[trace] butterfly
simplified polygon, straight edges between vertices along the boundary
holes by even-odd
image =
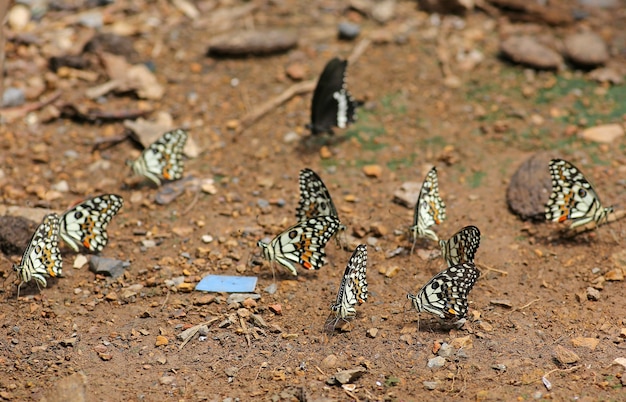
[[[567,161],[560,159],[554,159],[550,161],[549,167],[552,180],[552,192],[545,208],[546,221],[562,222],[569,219],[573,221],[570,228],[574,228],[595,221],[597,225],[601,225],[602,221],[608,222],[608,215],[613,211],[613,207],[603,208],[597,195],[592,186],[580,171],[574,165]]]
[[[432,167],[426,176],[422,185],[418,199],[415,206],[413,224],[409,229],[413,236],[413,244],[411,250],[412,254],[418,237],[426,237],[435,241],[439,241],[437,234],[432,230],[428,228],[435,224],[440,224],[446,219],[445,204],[439,195],[438,180],[436,167]]]
[[[407,298],[412,301],[414,308],[419,312],[427,312],[435,315],[444,320],[458,322],[462,320],[466,317],[468,310],[468,305],[467,298],[469,293],[480,275],[480,272],[472,262],[466,262],[448,268],[436,275],[427,282],[416,295],[408,294]]]
[[[466,226],[456,233],[448,241],[440,240],[439,243],[442,250],[442,254],[448,265],[450,267],[463,263],[474,263],[474,257],[480,243],[480,232],[476,226]]]
[[[138,158],[130,164],[135,174],[145,177],[159,186],[162,180],[177,180],[181,178],[184,170],[184,162],[182,156],[183,149],[188,136],[187,132],[182,129],[176,129],[165,133],[156,141],[146,148]]]
[[[335,303],[330,306],[332,312],[324,327],[329,331],[333,331],[337,323],[341,318],[345,321],[355,316],[356,312],[355,305],[364,303],[368,298],[366,274],[367,262],[367,245],[359,245],[352,255],[348,263],[343,276]]]
[[[326,65],[318,81],[313,95],[311,109],[311,123],[307,126],[311,131],[313,135],[324,133],[333,133],[332,127],[346,128],[345,127],[356,120],[356,109],[361,103],[354,100],[346,87],[345,76],[347,61],[336,58],[332,58]]]
[[[60,229],[59,233],[62,239],[73,249],[78,253],[80,245],[91,252],[100,252],[106,245],[108,241],[108,235],[106,230],[109,223],[123,205],[123,197],[113,194],[104,194],[84,201],[65,212],[60,219]]]
[[[33,279],[35,280],[38,286],[47,287],[46,277],[56,277],[62,275],[62,259],[58,245],[59,219],[58,215],[53,213],[46,216],[43,221],[36,229],[24,253],[21,261],[19,265],[13,265],[13,269],[17,272],[21,280],[18,286],[18,299],[20,289],[23,284]]]
[[[333,216],[319,216],[300,222],[284,231],[273,239],[269,244],[259,241],[257,244],[262,250],[264,258],[272,263],[277,262],[287,268],[292,275],[297,276],[297,272],[294,263],[299,263],[305,268],[311,270],[318,270],[324,264],[325,254],[324,248],[329,239],[337,232],[340,224],[338,219]]]
[[[313,217],[320,216],[333,216],[339,219],[337,211],[327,188],[319,176],[311,169],[306,168],[300,171],[299,178],[299,184],[300,198],[299,203],[296,209],[296,219],[301,222]],[[346,225],[340,224],[339,231],[346,230]]]

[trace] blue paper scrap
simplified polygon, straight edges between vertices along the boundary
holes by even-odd
[[[257,277],[243,276],[210,275],[207,275],[196,285],[195,290],[209,292],[226,292],[230,293],[253,292],[256,286],[258,278]]]

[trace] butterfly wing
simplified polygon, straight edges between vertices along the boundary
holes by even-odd
[[[300,171],[299,180],[300,200],[296,212],[296,217],[298,221],[303,221],[313,217],[329,215],[334,216],[338,218],[338,213],[327,188],[319,176],[312,169],[304,169]]]
[[[612,207],[607,208],[603,208],[595,190],[579,169],[569,162],[561,159],[552,159],[549,165],[552,182],[552,192],[545,208],[546,221],[562,222],[569,219],[573,221],[570,227],[573,228],[583,225],[594,220],[598,224],[612,212]]]
[[[331,133],[333,127],[345,128],[350,123],[356,121],[356,108],[359,104],[352,97],[346,87],[345,80],[345,74],[348,61],[337,58],[333,58],[326,65],[319,79],[313,95],[311,110],[311,122],[308,128],[311,129],[312,134]]]
[[[180,129],[176,129],[165,133],[156,141],[144,150],[138,159],[132,163],[132,169],[138,175],[146,177],[157,185],[160,185],[162,180],[177,180],[181,178],[184,170],[184,163],[182,155],[184,146],[188,136],[187,131]]]
[[[113,194],[106,194],[97,196],[82,202],[67,211],[61,216],[60,223],[60,236],[69,246],[77,252],[81,246],[90,251],[95,252],[100,252],[106,245],[108,241],[107,226],[123,205],[123,197]]]
[[[59,222],[59,218],[57,214],[48,214],[37,228],[30,241],[24,253],[20,264],[14,267],[20,277],[21,281],[20,285],[33,279],[41,286],[46,287],[47,284],[46,277],[56,277],[62,275],[62,260],[58,244]]]
[[[473,263],[463,263],[448,268],[431,278],[423,288],[414,296],[410,294],[408,296],[412,301],[414,306],[418,312],[427,312],[446,320],[460,320],[466,317],[468,309],[467,297],[474,285],[480,274]]]
[[[414,217],[413,224],[410,228],[414,238],[413,247],[415,246],[415,242],[418,237],[427,237],[439,242],[438,236],[430,227],[435,224],[441,224],[446,218],[445,204],[439,194],[437,170],[433,166],[426,176],[422,185],[420,192],[414,211]]]
[[[455,234],[447,241],[441,240],[440,244],[443,256],[449,267],[460,264],[465,262],[470,263],[474,263],[474,257],[480,243],[480,232],[476,226],[466,226]]]

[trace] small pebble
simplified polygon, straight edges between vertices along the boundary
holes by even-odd
[[[380,178],[382,174],[382,167],[379,165],[367,165],[363,166],[363,171],[367,177]]]
[[[5,89],[3,96],[3,107],[14,107],[19,106],[25,103],[25,95],[22,89],[11,87]]]
[[[367,334],[366,335],[371,338],[376,338],[377,335],[379,331],[377,328],[371,328],[367,330]]]
[[[438,385],[438,382],[436,381],[424,381],[423,383],[424,387],[428,390],[433,390],[437,389]]]
[[[586,291],[588,301],[589,300],[594,301],[598,301],[600,298],[600,291],[592,287],[588,287]]]
[[[323,359],[321,363],[322,367],[328,368],[332,368],[336,366],[338,362],[338,358],[335,354],[330,354]]]
[[[155,346],[161,346],[166,345],[168,344],[168,340],[165,336],[159,335],[156,338]]]
[[[297,133],[293,131],[289,131],[291,132],[286,133],[283,138],[283,142],[288,143],[286,144],[298,142],[300,139],[300,135]]]
[[[24,29],[31,20],[31,12],[29,7],[23,4],[17,4],[9,10],[7,19],[9,27],[14,31],[18,32]]]
[[[427,366],[432,369],[435,369],[440,368],[444,366],[446,362],[446,359],[440,356],[439,356],[429,359]]]
[[[353,40],[359,35],[361,30],[359,25],[348,22],[341,22],[338,26],[339,39],[349,40]]]

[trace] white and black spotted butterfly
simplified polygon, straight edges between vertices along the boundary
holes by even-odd
[[[335,234],[338,229],[340,224],[338,219],[333,216],[319,216],[300,222],[284,231],[273,239],[269,244],[259,241],[257,244],[262,250],[264,258],[272,263],[277,262],[287,268],[292,275],[297,276],[297,272],[294,263],[297,263],[310,270],[315,270],[320,269],[325,262],[325,253],[324,248],[329,239]]]
[[[299,186],[300,196],[299,203],[296,210],[296,219],[300,222],[304,221],[313,217],[322,216],[333,216],[339,219],[337,210],[334,204],[327,188],[319,176],[311,169],[306,168],[300,171],[299,178]],[[345,225],[340,224],[340,231],[346,229]]]
[[[435,224],[441,224],[446,218],[445,204],[439,195],[438,180],[436,167],[432,167],[425,178],[414,210],[414,217],[413,224],[409,229],[413,237],[413,244],[411,250],[412,255],[417,239],[418,238],[429,238],[435,241],[439,241],[438,235],[429,227]]]
[[[332,312],[325,325],[325,329],[330,332],[334,330],[338,321],[342,320],[346,321],[356,316],[356,304],[362,304],[367,300],[368,295],[366,275],[367,263],[367,245],[358,245],[351,257],[346,268],[340,285],[335,303],[330,306]]]
[[[447,263],[448,267],[451,267],[463,263],[474,263],[474,256],[480,244],[480,232],[476,226],[466,226],[456,233],[448,240],[440,240],[439,243],[441,247],[443,256]]]
[[[47,277],[56,277],[62,275],[62,259],[58,245],[59,222],[59,218],[57,214],[49,214],[44,219],[42,223],[37,227],[24,253],[21,261],[19,265],[13,265],[13,269],[17,272],[21,282],[18,286],[18,298],[21,285],[34,279],[38,286],[47,287]]]
[[[313,95],[311,110],[311,123],[307,126],[311,131],[313,135],[325,133],[333,134],[333,127],[344,128],[356,120],[356,108],[361,104],[354,100],[346,87],[345,77],[347,61],[336,58],[332,58],[326,65],[319,79]]]
[[[176,129],[165,133],[156,141],[146,148],[138,158],[130,164],[135,174],[142,176],[152,181],[158,186],[164,181],[171,181],[181,179],[184,170],[183,149],[188,136],[187,132],[182,129]]]
[[[92,252],[100,252],[106,245],[108,241],[107,227],[109,223],[123,205],[123,197],[113,194],[104,194],[89,199],[82,202],[65,212],[60,219],[60,236],[69,246],[77,252],[82,247]]]
[[[467,296],[473,287],[479,276],[480,272],[473,263],[462,263],[448,268],[436,275],[427,282],[416,295],[408,294],[408,299],[411,300],[414,307],[418,312],[427,312],[449,322],[458,322],[462,320],[467,316],[468,308]]]
[[[574,228],[595,221],[597,225],[608,221],[608,215],[613,211],[613,207],[604,208],[601,203],[597,194],[589,182],[580,171],[574,165],[567,161],[560,159],[554,159],[550,161],[549,167],[552,180],[552,192],[545,208],[545,215],[547,221],[562,222],[568,220],[572,221],[570,228]]]

